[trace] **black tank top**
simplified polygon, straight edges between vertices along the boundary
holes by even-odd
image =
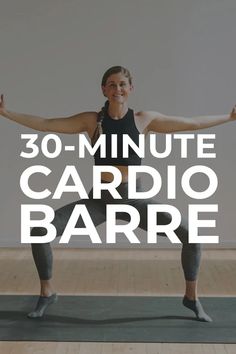
[[[133,165],[141,165],[141,158],[137,155],[133,149],[129,147],[128,158],[123,158],[123,134],[127,134],[133,140],[136,145],[138,145],[139,139],[140,134],[135,124],[134,117],[134,111],[129,108],[126,114],[123,118],[117,120],[113,119],[109,116],[107,112],[104,114],[104,118],[102,122],[102,126],[103,132],[106,136],[106,157],[101,159],[100,154],[100,147],[94,155],[95,165],[126,165],[124,166]],[[117,157],[111,157],[111,134],[117,134]]]

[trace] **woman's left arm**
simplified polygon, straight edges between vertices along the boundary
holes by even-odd
[[[207,116],[198,116],[189,118],[183,117],[170,116],[164,115],[160,113],[151,111],[143,112],[139,112],[138,115],[141,119],[146,133],[150,131],[154,132],[167,133],[190,130],[195,130],[202,129],[214,126],[235,120],[236,120],[236,104],[231,113],[227,115]]]

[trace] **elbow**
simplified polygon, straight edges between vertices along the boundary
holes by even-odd
[[[202,128],[201,124],[197,121],[194,121],[192,126],[192,130],[197,130],[202,129]]]
[[[47,125],[46,119],[43,119],[40,125],[39,130],[43,132],[48,132],[49,131]]]
[[[50,128],[52,128],[52,124],[50,124],[50,119],[43,118],[40,125],[40,129],[39,130],[43,132],[49,132],[54,131]]]
[[[198,130],[201,129],[201,126],[199,122],[194,120],[195,121],[190,122],[192,123],[188,122],[188,123],[183,130],[190,131]]]

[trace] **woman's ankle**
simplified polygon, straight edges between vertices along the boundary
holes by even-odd
[[[51,296],[54,292],[55,293],[52,289],[48,289],[46,290],[44,289],[40,291],[40,296],[47,297]]]
[[[185,297],[187,297],[187,299],[192,300],[196,300],[198,299],[197,294],[197,281],[188,281],[186,280]]]
[[[40,292],[40,296],[48,297],[52,295],[54,292],[53,287],[50,280],[41,280],[40,282],[41,288]]]
[[[189,294],[185,293],[184,297],[185,297],[189,300],[193,301],[198,299],[197,295],[196,294],[192,295],[194,294]]]

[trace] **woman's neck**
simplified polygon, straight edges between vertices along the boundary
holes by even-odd
[[[108,111],[109,116],[114,119],[122,119],[126,114],[128,110],[128,107],[126,103],[122,104],[109,104]]]

